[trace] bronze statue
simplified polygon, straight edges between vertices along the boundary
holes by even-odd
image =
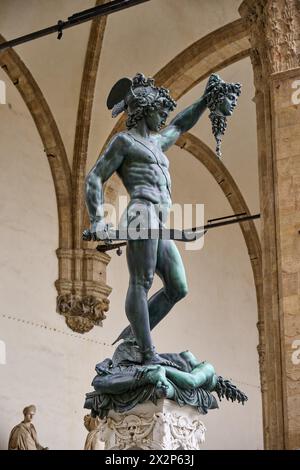
[[[189,350],[178,354],[164,354],[160,356],[173,365],[147,365],[141,364],[141,358],[134,342],[126,340],[117,347],[112,359],[107,358],[96,366],[97,374],[92,383],[95,391],[86,394],[85,408],[91,409],[93,415],[103,418],[107,415],[110,409],[121,413],[129,410],[138,404],[150,400],[155,403],[160,398],[164,397],[176,402],[181,406],[186,404],[196,407],[201,414],[206,414],[208,410],[218,408],[216,399],[212,392],[216,392],[220,400],[224,397],[229,400],[243,403],[247,400],[247,396],[229,381],[216,374],[213,366],[206,361],[200,362]]]
[[[23,412],[24,420],[13,428],[10,434],[9,439],[8,446],[8,450],[48,450],[48,448],[43,446],[39,443],[36,430],[33,424],[32,425],[32,420],[36,412],[36,408],[33,404],[24,408]]]
[[[111,228],[105,223],[103,209],[103,184],[117,171],[130,196],[130,202],[120,221],[118,233],[124,231],[128,234],[127,243],[127,260],[129,272],[129,285],[125,305],[126,314],[130,324],[120,335],[117,341],[123,340],[117,348],[112,359],[107,359],[96,366],[97,375],[92,383],[96,391],[87,394],[85,407],[92,410],[92,416],[105,416],[110,409],[121,412],[133,408],[136,404],[149,400],[155,401],[163,395],[181,404],[196,406],[202,413],[217,406],[213,391],[219,396],[244,403],[248,398],[233,385],[215,374],[213,367],[208,363],[201,363],[189,352],[177,354],[158,354],[153,345],[150,332],[169,312],[175,304],[186,296],[188,290],[185,272],[181,257],[173,240],[162,237],[151,237],[151,230],[162,233],[171,207],[171,184],[168,159],[164,152],[173,145],[182,134],[194,126],[209,106],[214,132],[219,144],[226,119],[233,111],[240,93],[240,84],[226,84],[216,74],[210,77],[203,95],[193,104],[181,112],[165,127],[167,118],[176,105],[168,90],[156,86],[154,80],[138,73],[132,80],[125,78],[118,81],[110,91],[107,104],[114,117],[123,112],[127,115],[127,130],[114,136],[86,178],[86,201],[91,223],[90,229],[83,231],[84,240],[102,240],[109,244],[112,232]],[[156,273],[163,280],[163,287],[148,300],[148,293]],[[135,238],[135,231],[140,235]]]
[[[90,230],[84,232],[84,238],[98,240],[109,238],[109,232],[103,216],[103,185],[114,172],[118,173],[130,196],[130,202],[120,224],[122,228],[133,226],[138,214],[143,213],[146,226],[152,229],[158,229],[164,226],[171,206],[171,182],[168,168],[170,163],[164,152],[174,144],[180,136],[195,125],[207,107],[208,101],[212,102],[211,92],[215,94],[216,82],[210,79],[203,95],[200,99],[177,115],[168,126],[164,127],[170,112],[174,110],[176,104],[166,89],[155,86],[154,80],[139,73],[132,80],[122,79],[115,84],[110,93],[107,103],[114,116],[124,111],[127,115],[127,131],[121,132],[114,136],[88,175],[86,181],[86,201],[91,223]],[[130,278],[125,307],[130,326],[117,339],[125,339],[133,335],[142,353],[144,364],[165,364],[165,360],[161,359],[155,351],[151,338],[150,331],[166,316],[176,303],[185,297],[188,290],[185,272],[181,257],[173,240],[153,239],[127,240],[127,260]],[[225,103],[231,103],[228,109],[220,99],[214,108],[221,114],[231,112],[236,103],[236,96],[231,89]],[[148,300],[147,296],[156,272],[162,280],[165,286]]]

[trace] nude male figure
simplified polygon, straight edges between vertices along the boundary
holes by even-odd
[[[164,127],[169,114],[176,106],[167,89],[156,87],[153,79],[146,78],[141,74],[137,74],[132,80],[122,79],[114,86],[108,99],[108,107],[113,109],[113,116],[123,111],[127,113],[127,131],[115,135],[86,178],[86,201],[91,223],[90,230],[84,232],[83,238],[91,236],[96,240],[108,238],[107,228],[103,214],[103,184],[117,171],[130,197],[130,201],[126,213],[129,225],[134,220],[141,209],[147,214],[152,228],[162,227],[167,218],[171,204],[171,183],[169,171],[169,162],[164,152],[174,144],[180,136],[195,125],[207,107],[206,90],[202,97],[175,117],[168,126]],[[128,337],[133,333],[145,364],[166,364],[165,360],[157,354],[153,345],[150,332],[168,313],[177,302],[185,297],[188,291],[186,276],[182,260],[174,241],[161,239],[145,239],[143,240],[129,240],[127,244],[127,260],[129,271],[129,285],[125,305],[126,315],[131,325],[122,332],[119,339]],[[163,280],[163,287],[148,300],[148,292],[152,284],[155,273]],[[230,115],[236,103],[236,95],[229,95],[223,105],[224,111]]]

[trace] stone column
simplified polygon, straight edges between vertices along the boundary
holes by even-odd
[[[266,449],[293,449],[300,448],[300,364],[295,349],[300,343],[300,311],[299,307],[300,281],[300,101],[300,95],[294,87],[300,86],[300,58],[300,0],[244,0],[239,10],[249,31],[249,36],[252,48],[251,54],[256,92],[258,149],[260,187],[260,199],[262,228],[261,232],[263,273],[263,322],[260,326],[263,330],[264,343],[260,349],[260,359],[266,381],[262,385],[263,390],[265,445]]]
[[[164,399],[160,399],[156,405],[149,401],[145,403],[138,405],[128,412],[124,413],[118,413],[110,411],[107,419],[103,421],[100,436],[101,440],[105,442],[105,450],[177,450],[199,450],[201,445],[205,440],[205,427],[200,418],[201,416],[196,408],[187,405],[182,407],[170,400]]]

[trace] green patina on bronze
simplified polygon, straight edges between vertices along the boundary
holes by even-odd
[[[220,400],[224,397],[229,400],[244,403],[247,399],[246,395],[238,389],[229,381],[217,376],[212,365],[205,361],[200,363],[191,352],[187,351],[177,354],[160,354],[161,358],[174,365],[173,366],[159,365],[145,365],[141,363],[142,357],[135,342],[125,341],[118,346],[112,359],[106,359],[96,366],[97,375],[92,382],[96,391],[86,394],[85,408],[91,409],[93,416],[105,417],[111,409],[120,413],[130,410],[140,403],[150,400],[156,404],[158,399],[163,397],[173,400],[181,406],[188,405],[196,407],[201,414],[206,414],[208,410],[219,408],[216,399],[212,392],[216,393]]]
[[[125,305],[126,314],[130,324],[120,335],[117,341],[124,340],[118,347],[112,359],[107,359],[96,367],[97,375],[93,382],[95,391],[87,395],[85,406],[96,414],[105,415],[109,409],[124,411],[132,408],[135,404],[165,396],[176,401],[181,405],[188,404],[195,406],[203,412],[218,406],[211,392],[215,391],[218,395],[243,402],[248,398],[229,382],[216,375],[211,364],[198,362],[191,353],[171,354],[157,354],[152,342],[151,331],[170,311],[176,303],[185,297],[188,290],[183,262],[174,241],[169,239],[147,239],[140,240],[127,239],[127,261],[129,272],[129,285]],[[171,207],[171,184],[168,159],[164,152],[176,143],[177,139],[195,125],[208,106],[211,112],[214,135],[219,137],[225,132],[224,123],[235,107],[240,90],[239,84],[226,84],[216,75],[211,75],[203,95],[196,102],[182,111],[164,128],[169,114],[176,106],[167,89],[156,87],[153,79],[138,74],[132,79],[122,79],[115,84],[108,97],[107,104],[114,117],[125,111],[127,115],[127,130],[114,136],[86,178],[86,201],[92,227],[83,234],[84,239],[102,240],[109,239],[109,231],[104,219],[103,206],[103,184],[117,171],[130,197],[130,202],[118,226],[126,229],[134,224],[139,214],[139,223],[153,229],[163,228]],[[163,280],[163,287],[148,300],[148,295],[155,273]],[[218,129],[218,122],[223,125]]]

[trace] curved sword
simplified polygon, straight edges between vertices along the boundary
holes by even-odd
[[[104,243],[95,247],[99,252],[104,252],[116,249],[118,250],[118,254],[121,254],[120,249],[121,246],[125,246],[129,240],[157,239],[174,240],[185,242],[190,242],[195,241],[205,235],[208,230],[218,227],[233,224],[238,222],[240,223],[249,220],[258,219],[261,214],[250,215],[245,213],[241,213],[210,220],[203,226],[183,230],[177,229],[169,229],[165,228],[132,230],[128,229],[118,230],[114,230],[107,226],[106,238],[101,239],[92,234],[89,229],[83,232],[83,240],[88,241],[101,241]],[[122,243],[113,243],[114,240],[123,241]]]

